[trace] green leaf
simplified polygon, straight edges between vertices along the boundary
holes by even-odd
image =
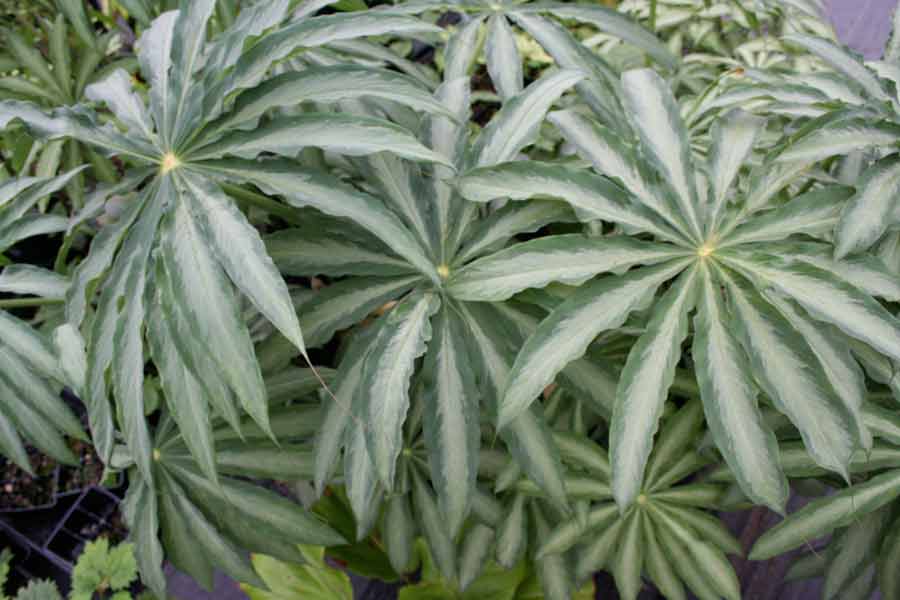
[[[563,199],[573,207],[581,221],[601,220],[621,224],[654,234],[666,240],[682,240],[683,236],[669,228],[647,209],[637,204],[628,204],[622,199],[628,197],[622,189],[608,180],[583,170],[577,170],[554,164],[531,161],[518,161],[490,167],[474,169],[464,174],[459,180],[459,192],[469,200],[485,203],[498,198],[508,198],[512,200],[528,200],[535,197],[549,197]]]
[[[670,261],[659,265],[640,269],[621,276],[605,277],[583,286],[551,313],[525,343],[510,373],[500,407],[498,423],[501,428],[523,413],[532,402],[569,362],[583,355],[589,344],[599,333],[621,326],[631,312],[647,305],[660,285],[685,268],[685,261]]]
[[[267,251],[282,273],[297,276],[313,276],[321,274],[332,276],[355,275],[393,276],[407,274],[415,270],[407,262],[381,250],[380,245],[376,240],[370,245],[347,236],[342,239],[335,236],[338,226],[331,228],[317,230],[300,228],[284,229],[267,236],[265,240]]]
[[[63,375],[63,381],[73,389],[79,396],[83,394],[85,387],[85,381],[87,369],[87,360],[84,341],[79,330],[69,323],[64,323],[56,328],[53,333],[52,342],[55,352],[59,359],[60,371]]]
[[[641,539],[642,512],[634,509],[624,520],[613,561],[612,570],[618,590],[623,600],[636,600],[642,586],[641,573],[644,560]]]
[[[193,75],[202,65],[206,34],[207,24],[215,9],[216,0],[193,0],[179,3],[179,13],[174,26],[171,49],[171,67],[168,74],[170,87],[169,95],[166,99],[170,107],[164,131],[169,147],[177,148],[198,122],[202,111],[202,91],[193,85]]]
[[[889,508],[885,507],[862,517],[852,526],[833,537],[828,548],[828,561],[823,592],[823,597],[827,600],[843,597],[844,593],[851,591],[856,578],[878,557],[883,534],[889,522],[891,512]]]
[[[67,95],[71,93],[72,82],[70,69],[71,55],[68,44],[68,28],[65,17],[58,13],[52,24],[47,27],[49,52],[54,75],[59,88]]]
[[[151,118],[147,112],[143,101],[139,95],[132,90],[132,78],[125,70],[118,69],[101,81],[87,86],[85,90],[85,97],[95,102],[104,103],[115,116],[128,130],[149,140],[155,140]]]
[[[157,368],[166,398],[166,403],[191,454],[203,473],[212,481],[218,480],[215,464],[215,454],[208,402],[200,383],[181,360],[173,339],[172,326],[165,320],[162,310],[155,310],[151,315],[148,334],[153,361]]]
[[[796,140],[792,140],[776,158],[777,162],[795,162],[808,165],[833,156],[848,154],[855,151],[876,147],[895,145],[900,137],[900,125],[888,122],[881,122],[859,117],[855,118],[851,117],[830,121],[810,130]]]
[[[418,83],[410,77],[383,69],[350,65],[307,68],[301,71],[283,73],[243,93],[236,98],[234,106],[227,114],[209,126],[206,140],[212,134],[230,130],[258,118],[273,108],[296,105],[303,102],[334,103],[352,98],[367,97],[393,101],[414,109],[453,118],[453,114]]]
[[[0,292],[19,295],[33,295],[44,298],[53,299],[63,299],[69,286],[68,278],[55,272],[43,268],[25,264],[12,264],[5,267],[0,274]]]
[[[475,524],[466,534],[462,541],[459,556],[459,581],[460,589],[468,593],[474,598],[482,597],[488,590],[484,589],[488,582],[482,578],[479,582],[479,576],[492,566],[490,559],[494,549],[495,532],[491,528],[481,524]],[[496,590],[502,592],[503,586]],[[505,590],[512,592],[507,586]],[[484,575],[489,576],[490,572]]]
[[[500,14],[494,14],[488,20],[488,31],[485,46],[485,53],[488,70],[491,79],[502,100],[506,101],[511,99],[522,91],[523,85],[522,60],[517,49],[515,36],[505,17]]]
[[[800,432],[806,446],[818,464],[849,479],[847,468],[854,451],[859,447],[858,427],[853,427],[854,416],[836,392],[816,355],[808,343],[782,314],[751,289],[749,285],[720,273],[729,290],[736,334],[749,358],[752,370],[761,387],[779,411],[787,415]]]
[[[574,216],[570,208],[563,203],[552,201],[533,201],[523,204],[510,204],[492,213],[487,217],[478,221],[467,234],[463,245],[456,254],[454,265],[461,265],[472,259],[498,249],[518,234],[535,232],[547,225],[554,223],[574,221]]]
[[[670,417],[666,421],[655,443],[654,451],[649,458],[645,471],[645,480],[650,489],[663,477],[669,468],[685,455],[686,451],[693,447],[698,435],[702,430],[704,419],[702,402],[695,399],[687,403]]]
[[[300,20],[264,36],[240,57],[235,65],[234,71],[219,85],[207,93],[224,97],[235,91],[256,85],[274,63],[288,57],[297,47],[312,48],[343,40],[369,37],[385,34],[404,35],[420,33],[440,33],[440,28],[415,18],[383,12],[365,11],[366,12],[326,15]]]
[[[137,566],[131,544],[126,542],[110,549],[108,538],[100,538],[86,544],[74,567],[72,574],[72,599],[91,600],[95,592],[118,591],[128,587],[137,577]]]
[[[376,324],[360,333],[357,333],[357,337],[351,340],[341,362],[335,378],[336,384],[333,397],[329,398],[322,406],[322,423],[315,440],[315,486],[318,496],[322,496],[329,478],[333,470],[342,446],[351,434],[345,433],[353,418],[352,404],[357,387],[362,376],[364,363],[380,326]],[[355,420],[352,424],[354,431],[353,436],[362,435],[361,431],[357,432],[362,426],[362,422]],[[364,459],[363,466],[369,462],[363,448]]]
[[[80,39],[82,43],[90,48],[96,45],[93,28],[91,26],[84,7],[81,3],[70,3],[58,0],[56,5],[60,11],[64,14],[66,19],[73,27],[76,34]]]
[[[139,480],[130,484],[121,508],[130,532],[130,538],[134,545],[134,553],[143,583],[161,597],[165,597],[166,581],[162,569],[163,549],[158,537],[159,515],[156,494],[143,482]]]
[[[606,452],[589,438],[572,432],[556,431],[553,435],[554,441],[559,449],[564,462],[578,466],[588,471],[600,481],[609,481],[611,476],[611,467]]]
[[[706,419],[716,444],[736,476],[741,487],[751,499],[783,513],[788,494],[787,482],[779,467],[776,437],[762,421],[757,402],[757,393],[749,374],[753,370],[726,318],[725,307],[708,270],[704,266],[694,327],[695,334],[692,348]]]
[[[860,60],[832,42],[823,38],[794,33],[783,37],[784,41],[798,45],[819,57],[832,67],[862,87],[868,95],[880,102],[886,102],[890,99],[875,74],[865,67]]]
[[[300,319],[300,323],[310,347],[317,347],[332,339],[335,333],[362,321],[369,315],[389,302],[401,297],[423,279],[417,276],[398,278],[373,278],[363,277],[339,281],[318,291],[312,299],[303,305],[303,314]]]
[[[535,142],[538,136],[540,125],[551,106],[569,88],[584,78],[582,73],[571,69],[545,75],[530,85],[523,91],[505,102],[500,110],[480,134],[473,148],[474,166],[487,167],[513,160],[523,148]]]
[[[63,600],[55,583],[50,580],[41,580],[33,579],[25,586],[18,591],[15,600]]]
[[[413,498],[415,507],[414,511],[418,519],[420,529],[423,533],[429,549],[441,574],[448,582],[455,583],[457,579],[456,550],[452,540],[449,536],[441,514],[435,502],[429,487],[415,468],[411,468]]]
[[[366,424],[367,446],[380,481],[390,491],[393,487],[395,468],[402,444],[402,427],[409,404],[409,381],[413,371],[415,360],[426,352],[426,345],[433,335],[430,320],[440,306],[439,298],[429,293],[417,293],[408,297],[388,314],[385,326],[380,332],[365,363],[362,379],[357,391],[360,396],[360,415]]]
[[[245,158],[254,158],[262,152],[270,152],[294,159],[303,148],[316,147],[350,156],[364,156],[379,152],[391,152],[401,157],[416,161],[433,162],[451,167],[448,159],[425,147],[407,130],[384,119],[343,113],[308,113],[301,115],[275,118],[251,130],[234,130],[213,142],[190,152],[191,160],[203,160],[229,155]],[[0,116],[3,107],[0,103]]]
[[[410,505],[410,499],[408,494],[394,494],[387,498],[383,519],[383,524],[381,529],[386,549],[391,565],[397,573],[406,573],[414,568],[413,546],[416,528]]]
[[[860,517],[884,506],[900,496],[900,470],[893,470],[878,475],[865,482],[845,489],[833,495],[815,500],[793,514],[760,537],[753,547],[749,556],[750,560],[763,560],[778,555],[841,527],[849,526],[857,521]]]
[[[428,259],[419,243],[410,233],[408,228],[377,198],[358,191],[330,176],[303,168],[290,161],[268,161],[261,163],[246,161],[229,160],[203,163],[203,168],[211,170],[230,180],[253,183],[269,194],[283,195],[289,204],[298,207],[310,206],[332,216],[350,219],[381,240],[392,250],[434,281],[438,280],[433,263]]]
[[[172,65],[171,56],[175,28],[179,13],[174,10],[164,13],[154,20],[144,31],[137,43],[137,53],[143,79],[149,84],[149,106],[158,132],[166,145],[171,147],[170,125],[174,118],[170,106],[172,95],[169,74]]]
[[[362,541],[374,526],[380,510],[383,494],[378,475],[367,450],[367,430],[364,422],[358,419],[346,430],[343,472],[347,495],[356,521],[356,531],[357,541]]]
[[[20,219],[0,232],[0,252],[5,251],[12,246],[27,238],[58,233],[65,231],[67,227],[67,220],[61,217],[50,215],[30,214]]]
[[[694,509],[689,507],[680,507],[676,508],[669,505],[659,504],[658,509],[664,512],[674,519],[680,521],[698,534],[699,538],[704,540],[728,554],[742,557],[743,553],[740,541],[733,536],[719,518],[708,512]]]
[[[353,160],[354,164],[366,180],[376,188],[387,207],[394,210],[410,228],[423,248],[435,255],[440,253],[438,236],[433,231],[434,222],[431,216],[432,207],[423,189],[427,186],[415,165],[388,153],[379,153],[367,157]]]
[[[551,431],[540,414],[533,409],[527,409],[511,421],[501,434],[516,461],[538,487],[558,508],[568,511],[568,504],[559,451],[554,443]]]
[[[862,414],[865,424],[874,436],[885,440],[892,444],[900,446],[900,414],[891,410],[870,402],[863,405],[862,410]]]
[[[497,527],[496,558],[499,564],[508,569],[513,567],[522,557],[528,543],[528,535],[526,507],[525,502],[527,497],[517,493],[508,503],[502,520]]]
[[[648,69],[627,71],[621,77],[629,118],[640,139],[646,156],[672,188],[681,213],[686,220],[692,237],[698,242],[703,238],[699,215],[699,201],[686,128],[680,116],[677,104],[668,86],[658,74]]]
[[[896,519],[888,527],[888,531],[884,538],[882,547],[877,561],[878,567],[878,580],[880,590],[884,598],[890,598],[900,596],[900,574],[894,567],[900,560],[900,520]]]
[[[595,505],[583,518],[578,516],[557,525],[551,533],[540,541],[536,555],[539,558],[546,554],[560,554],[567,551],[592,533],[607,530],[620,520],[618,509],[613,503]]]
[[[702,600],[717,600],[722,597],[712,586],[701,569],[696,566],[695,561],[688,548],[677,540],[667,529],[651,518],[646,520],[653,522],[654,531],[662,549],[678,575],[685,583],[687,588]]]
[[[223,535],[189,499],[181,485],[166,474],[160,479],[163,492],[161,505],[164,517],[162,521],[163,541],[167,551],[167,557],[177,566],[211,589],[213,567],[219,569],[238,581],[260,587],[265,585],[254,571],[247,557],[234,542]],[[198,563],[205,565],[210,571],[197,567]]]
[[[58,108],[46,113],[32,103],[11,100],[0,101],[0,129],[6,127],[9,122],[18,119],[22,120],[33,135],[39,138],[49,140],[67,137],[95,146],[108,153],[125,155],[148,162],[154,161],[158,153],[154,147],[142,139],[132,136],[127,136],[118,131],[111,122],[100,126],[96,114],[80,105]]]
[[[0,406],[0,450],[6,458],[28,473],[33,472],[29,458],[18,432],[15,424],[4,413],[4,409]],[[4,388],[4,392],[9,391],[0,383],[0,388]]]
[[[852,189],[840,186],[830,186],[805,193],[795,197],[785,204],[757,216],[741,224],[719,242],[717,247],[722,248],[749,243],[782,241],[792,235],[803,234],[820,237],[832,231],[843,208],[852,195]]]
[[[99,279],[109,270],[120,244],[122,244],[150,195],[148,190],[132,200],[116,222],[102,228],[92,241],[90,253],[76,268],[72,277],[72,283],[66,294],[66,315],[67,321],[79,327],[84,320],[90,298]],[[93,431],[96,437],[98,431]]]
[[[93,438],[102,459],[107,463],[112,452],[113,424],[108,392],[108,375],[122,409],[127,442],[143,478],[152,486],[150,441],[143,409],[143,384],[144,362],[141,332],[144,307],[143,291],[148,260],[166,197],[173,197],[171,178],[165,178],[149,188],[144,196],[136,204],[140,215],[136,216],[110,275],[105,283],[88,339],[88,368],[86,384],[88,416]]]
[[[863,414],[863,405],[866,394],[866,385],[864,373],[852,355],[843,337],[834,327],[813,322],[808,316],[791,303],[786,302],[782,299],[770,295],[766,298],[784,315],[802,336],[818,360],[830,384],[843,404],[843,418],[841,422],[855,440],[867,451],[872,448],[872,434],[868,431]],[[829,412],[822,410],[821,415]]]
[[[665,550],[657,538],[657,528],[650,518],[644,518],[642,522],[644,565],[649,577],[664,596],[670,600],[687,600],[683,584],[666,554]]]
[[[722,217],[727,205],[728,193],[751,153],[757,140],[765,126],[766,120],[736,108],[714,122],[712,126],[712,144],[709,153],[710,193],[711,206],[707,208],[706,220],[708,229],[714,229]]]
[[[467,357],[464,334],[458,321],[451,313],[452,307],[445,304],[437,315],[425,367],[426,387],[424,421],[424,436],[431,469],[431,479],[437,493],[438,505],[450,537],[455,538],[469,510],[469,501],[476,484],[480,438],[477,393],[474,376]]]
[[[900,322],[876,301],[856,288],[816,266],[800,263],[787,264],[785,260],[761,257],[753,261],[727,261],[761,276],[776,290],[793,298],[815,319],[833,324],[846,334],[862,341],[895,360],[900,360]]]
[[[562,19],[571,19],[592,25],[601,31],[619,38],[626,42],[634,45],[648,54],[661,65],[671,70],[677,69],[679,61],[653,33],[623,14],[613,9],[595,5],[579,5],[575,6],[565,3],[546,2],[523,7],[525,11],[546,11]]]
[[[851,254],[865,250],[873,245],[894,221],[896,204],[894,200],[900,191],[900,161],[895,155],[881,160],[865,172],[857,186],[857,193],[844,208],[835,232],[836,247],[834,256],[839,259]]]
[[[545,286],[553,281],[578,286],[597,274],[609,272],[622,272],[638,264],[652,264],[668,260],[685,254],[671,246],[645,242],[623,236],[590,237],[578,234],[545,237],[515,245],[470,263],[451,275],[447,288],[455,298],[472,301],[503,301],[524,289]]]
[[[525,31],[552,57],[559,68],[580,70],[588,76],[575,85],[575,89],[584,101],[605,124],[619,131],[628,131],[626,122],[621,118],[622,110],[620,101],[621,93],[618,74],[599,54],[594,52],[571,32],[567,27],[533,13],[528,14],[518,11],[508,15]]]
[[[573,598],[574,584],[570,565],[564,556],[560,554],[549,554],[537,559],[537,567],[538,575],[544,595],[547,600],[568,600]],[[551,531],[550,526],[544,513],[539,504],[531,502],[530,507],[536,536],[540,539],[545,538]]]
[[[662,510],[654,504],[648,504],[648,512],[650,517],[661,530],[665,530],[687,549],[697,569],[719,595],[729,600],[741,600],[740,584],[731,564],[721,552],[710,544],[694,536],[684,525]]]
[[[240,587],[252,600],[291,600],[297,598],[313,600],[353,600],[353,590],[350,579],[346,573],[329,566],[325,561],[325,548],[316,546],[300,546],[300,550],[306,560],[306,564],[302,565],[289,564],[261,554],[254,554],[251,558],[253,567],[267,585],[267,591],[245,584]]]
[[[241,541],[242,527],[248,526],[266,531],[266,535],[290,544],[316,544],[329,546],[347,543],[345,539],[321,518],[305,509],[295,502],[260,486],[231,478],[221,478],[218,485],[202,477],[193,469],[193,465],[180,459],[173,459],[166,462],[166,467],[172,475],[184,484],[187,494],[200,506],[210,513],[217,509],[221,514],[216,518],[224,524],[220,527],[236,540]]]
[[[578,155],[591,162],[597,172],[619,180],[637,199],[640,203],[650,208],[677,231],[684,232],[687,228],[682,216],[678,214],[668,195],[663,193],[659,186],[651,183],[639,166],[637,152],[625,143],[621,134],[599,124],[594,120],[581,115],[573,110],[552,112],[547,119],[560,129],[566,140],[573,144]]]
[[[229,198],[216,186],[207,180],[193,175],[185,175],[182,179],[191,200],[191,212],[198,223],[200,231],[219,263],[237,287],[276,328],[305,355],[305,348],[298,321],[286,285],[266,252],[258,232],[250,224]]]
[[[41,333],[10,313],[0,309],[0,333],[2,333],[2,344],[14,351],[27,366],[29,370],[46,377],[61,381],[65,379],[52,346],[47,338]]]
[[[32,208],[43,198],[60,190],[69,183],[80,173],[88,167],[83,165],[55,177],[39,178],[35,184],[21,190],[18,185],[13,184],[5,186],[4,192],[13,194],[7,202],[3,204],[3,209],[0,213],[0,235],[4,234]],[[31,179],[26,179],[27,184]]]
[[[613,490],[619,508],[623,511],[636,499],[642,488],[645,469],[668,392],[675,375],[675,368],[681,357],[681,348],[688,334],[689,314],[693,307],[697,274],[694,268],[681,275],[655,305],[650,322],[629,353],[617,390],[617,398],[610,426],[610,455]]]
[[[3,33],[4,47],[27,72],[60,97],[65,97],[64,93],[52,72],[50,66],[42,56],[41,52],[16,31],[6,29]]]
[[[167,348],[180,347],[182,354],[190,354],[191,347],[178,339],[188,336],[205,349],[221,376],[234,391],[243,408],[264,430],[268,430],[267,400],[261,372],[254,353],[253,344],[231,284],[215,253],[221,250],[209,244],[194,213],[205,212],[196,205],[198,191],[189,194],[182,194],[177,204],[169,212],[160,233],[160,255],[168,284],[163,302],[176,305],[189,327],[189,331],[170,330],[172,339]],[[192,381],[195,393],[199,393],[196,383]]]
[[[608,567],[610,560],[614,555],[615,548],[617,547],[624,522],[622,519],[618,519],[591,540],[580,550],[575,567],[576,581],[583,581],[588,578],[596,571]],[[615,506],[611,504],[608,508],[613,511],[617,510]]]

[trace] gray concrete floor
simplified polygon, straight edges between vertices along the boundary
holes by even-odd
[[[897,0],[827,0],[827,6],[829,14],[840,39],[845,43],[863,54],[867,59],[875,59],[880,58],[891,31],[892,17],[893,10],[897,4]]]

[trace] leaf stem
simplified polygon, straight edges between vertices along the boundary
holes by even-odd
[[[12,299],[0,300],[0,309],[21,308],[42,306],[49,305],[62,304],[65,300],[61,298],[18,298]]]
[[[223,190],[229,195],[241,202],[261,209],[266,212],[277,216],[294,225],[299,225],[302,221],[296,209],[263,195],[232,184],[221,184]]]

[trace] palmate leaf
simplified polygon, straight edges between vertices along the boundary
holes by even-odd
[[[328,113],[261,126],[254,132],[238,131],[218,136],[217,123],[231,130],[255,125],[266,110],[297,101],[299,90],[308,90],[305,99],[321,102],[369,95],[447,116],[447,109],[409,79],[374,67],[320,67],[305,73],[279,76],[255,90],[271,66],[299,48],[309,48],[366,34],[420,32],[435,29],[407,16],[355,14],[312,17],[281,27],[289,2],[260,2],[249,5],[231,29],[218,36],[206,36],[216,2],[184,0],[178,10],[162,14],[147,29],[137,45],[143,79],[149,83],[148,104],[132,87],[132,79],[120,71],[89,87],[88,98],[108,109],[114,120],[101,119],[91,108],[79,105],[46,111],[27,102],[4,101],[0,107],[0,126],[20,120],[32,135],[44,139],[71,138],[139,165],[119,185],[103,189],[105,194],[141,190],[116,222],[100,231],[86,259],[77,267],[67,298],[67,319],[80,327],[101,290],[88,337],[88,369],[85,394],[91,428],[101,457],[107,462],[112,456],[117,420],[145,484],[153,486],[152,454],[143,407],[144,356],[143,321],[162,305],[170,340],[157,341],[157,359],[172,392],[177,378],[192,401],[178,404],[177,423],[194,432],[191,449],[207,475],[213,476],[212,447],[204,415],[217,413],[237,427],[237,405],[252,415],[259,429],[269,432],[266,393],[246,327],[236,305],[235,287],[301,353],[306,353],[299,321],[286,286],[257,231],[220,187],[227,180],[246,182],[238,166],[250,172],[256,163],[235,164],[233,173],[203,167],[201,158],[219,162],[226,152],[254,158],[261,148],[296,153],[276,140],[280,134],[308,133],[307,143],[357,155],[392,150],[407,156],[444,161],[407,131],[383,119]],[[18,219],[40,198],[67,181],[27,179],[25,183],[4,186],[0,219],[17,217],[16,231],[0,230],[0,240],[16,241],[24,235],[72,229],[102,206],[100,189],[91,206],[71,221],[55,216]],[[332,124],[344,128],[347,138],[312,135]],[[358,133],[375,131],[384,140],[372,143]],[[173,346],[184,365],[181,377],[171,355]],[[419,259],[417,267],[435,278],[432,265]],[[401,238],[382,228],[382,235],[403,246]],[[237,376],[239,365],[249,366],[251,377]],[[367,91],[359,83],[361,77],[378,84]],[[206,400],[206,411],[194,402]],[[161,260],[150,257],[154,247]],[[310,188],[298,192],[308,198]]]
[[[250,183],[269,193],[281,195],[310,215],[311,242],[303,241],[304,225],[270,237],[270,248],[285,273],[348,277],[331,282],[300,307],[301,321],[311,346],[324,344],[338,331],[378,315],[371,333],[350,345],[340,367],[342,384],[326,411],[323,432],[316,449],[316,485],[321,494],[343,447],[345,484],[357,524],[357,535],[364,536],[375,525],[384,489],[400,495],[409,488],[409,452],[429,466],[438,519],[431,534],[434,540],[458,534],[469,511],[478,463],[480,409],[492,411],[513,360],[514,339],[523,339],[522,329],[536,325],[532,316],[505,316],[455,293],[452,282],[471,262],[501,249],[519,234],[534,231],[556,220],[573,221],[572,211],[563,203],[549,202],[508,206],[483,217],[459,196],[449,167],[421,168],[393,155],[377,154],[347,162],[355,187],[285,160],[247,161],[232,159],[198,162],[194,167],[238,183]],[[463,125],[470,98],[465,78],[450,79],[436,94],[459,120],[436,114],[425,124],[428,142],[453,157],[456,167],[476,158],[475,147],[486,148],[503,159],[514,156],[529,142],[551,104],[570,86],[578,74],[565,72],[542,78],[516,96],[494,118],[473,147]],[[530,413],[502,435],[532,480],[561,508],[565,503],[559,458],[549,426]],[[606,409],[611,376],[584,363],[573,377],[588,395],[596,381]],[[461,45],[453,49],[450,68],[464,70],[472,49]],[[284,343],[271,339],[264,341],[265,352],[290,354]],[[330,231],[340,231],[341,243],[329,239]],[[368,114],[365,105],[353,104],[347,107]],[[334,252],[320,261],[314,257],[327,249]],[[470,344],[471,336],[484,341],[480,346]]]
[[[425,439],[431,461],[432,480],[438,495],[438,504],[446,522],[451,537],[455,537],[467,515],[470,498],[475,487],[480,439],[477,391],[473,372],[468,360],[462,323],[446,314],[451,308],[444,306],[436,319],[429,362],[425,367],[425,384],[431,397],[427,397],[423,422]]]
[[[274,443],[263,438],[240,440],[230,446],[231,457],[217,466],[219,483],[213,483],[193,460],[184,436],[190,434],[186,431],[180,434],[171,426],[170,415],[164,414],[154,437],[155,456],[153,466],[158,486],[164,493],[157,496],[135,468],[130,471],[130,483],[124,506],[125,517],[131,531],[142,579],[158,595],[165,596],[165,579],[162,572],[162,555],[211,590],[213,567],[222,570],[239,581],[259,586],[260,582],[246,558],[244,551],[264,553],[297,564],[305,560],[295,544],[333,545],[345,542],[342,537],[321,520],[293,502],[265,489],[230,476],[259,477],[260,473],[251,466],[265,456],[276,456]],[[295,476],[288,465],[303,457],[292,445],[280,451],[287,455],[283,461],[269,461],[269,475],[289,479]],[[230,426],[219,420],[213,420],[213,434]]]
[[[552,530],[539,540],[537,555],[569,556],[567,552],[574,549],[577,581],[585,580],[597,569],[606,569],[615,575],[617,587],[622,598],[636,598],[642,586],[641,573],[672,598],[685,597],[684,587],[701,597],[739,598],[737,579],[724,554],[740,554],[740,544],[712,514],[723,492],[723,487],[708,487],[704,497],[692,491],[693,484],[677,484],[692,473],[704,468],[702,460],[685,469],[681,464],[685,455],[683,446],[691,446],[703,418],[699,401],[692,401],[664,420],[661,428],[660,443],[652,452],[650,462],[655,465],[666,465],[657,470],[659,481],[648,479],[641,483],[639,501],[621,513],[609,495],[592,503],[584,516],[571,516],[557,522]],[[604,448],[586,436],[578,436],[580,445],[605,458]],[[578,460],[564,453],[565,468],[575,470],[580,468]],[[688,450],[687,457],[696,456],[693,450]],[[598,474],[602,481],[608,481],[607,476]],[[684,500],[693,494],[690,503]]]
[[[85,436],[77,419],[58,396],[62,385],[77,385],[70,378],[68,370],[64,370],[56,350],[44,334],[6,311],[0,311],[0,331],[3,335],[3,341],[0,345],[0,451],[27,472],[31,472],[31,465],[23,443],[22,437],[56,459],[70,464],[76,460],[64,440],[63,434],[82,440]]]
[[[645,332],[631,350],[619,383],[623,391],[616,392],[623,405],[616,407],[610,428],[611,452],[617,501],[620,506],[628,506],[639,494],[641,477],[650,451],[649,441],[653,438],[674,373],[688,329],[688,314],[691,310],[695,295],[696,271],[692,270],[683,274],[660,301]]]
[[[600,55],[585,48],[581,41],[557,21],[568,22],[574,20],[588,25],[631,44],[667,69],[674,69],[680,61],[651,32],[616,10],[600,6],[572,6],[566,3],[550,2],[504,2],[492,4],[485,2],[422,2],[408,0],[384,10],[396,14],[417,14],[442,9],[470,13],[470,18],[458,34],[448,42],[445,49],[446,77],[448,82],[464,73],[478,49],[475,38],[481,25],[486,22],[485,61],[494,86],[506,103],[522,86],[521,66],[509,21],[521,27],[551,56],[561,69],[582,71],[584,79],[575,88],[586,102],[608,126],[621,125],[615,71]]]
[[[696,316],[685,331],[675,329],[677,311],[667,319],[667,335],[658,335],[659,324],[644,326],[637,356],[656,356],[648,376],[640,376],[642,408],[629,411],[632,387],[621,383],[613,411],[613,492],[624,512],[634,502],[671,378],[668,374],[686,336],[693,334],[692,359],[713,439],[750,498],[782,511],[787,491],[772,428],[763,421],[757,402],[757,380],[781,412],[799,429],[818,466],[846,476],[855,452],[872,444],[861,413],[863,386],[858,365],[845,349],[851,337],[870,345],[887,359],[896,360],[893,335],[899,323],[873,296],[893,297],[891,279],[872,256],[859,256],[850,261],[834,261],[832,243],[777,243],[796,234],[826,237],[850,191],[837,186],[822,187],[774,205],[775,196],[801,174],[803,162],[766,162],[744,178],[741,173],[764,123],[735,111],[714,126],[720,139],[711,152],[706,170],[693,164],[682,122],[663,80],[647,70],[622,76],[635,92],[625,100],[639,134],[639,146],[632,150],[609,129],[567,111],[552,116],[583,157],[608,178],[558,165],[522,161],[472,169],[459,178],[460,191],[469,199],[484,203],[501,197],[518,200],[547,195],[568,202],[582,221],[603,220],[655,236],[654,249],[672,248],[671,259],[651,267],[624,262],[618,268],[631,270],[590,280],[590,267],[580,272],[575,260],[532,279],[515,257],[528,256],[528,264],[554,265],[564,238],[549,237],[510,248],[459,270],[460,287],[468,293],[467,270],[472,269],[471,291],[492,293],[491,276],[500,281],[500,299],[527,286],[544,286],[555,281],[582,285],[548,304],[552,311],[524,344],[504,388],[498,410],[501,428],[530,405],[573,358],[579,357],[600,333],[622,327],[629,314],[640,307],[663,316],[675,293],[669,281],[695,268],[700,294]],[[699,182],[711,182],[709,202],[694,188]],[[523,287],[503,288],[506,280],[519,280]],[[602,247],[605,237],[582,241]],[[655,178],[665,179],[671,186],[659,187]],[[664,119],[651,128],[648,119]]]
[[[783,513],[788,493],[786,481],[779,468],[776,439],[773,434],[765,429],[758,410],[755,386],[749,376],[749,365],[734,334],[726,324],[723,303],[716,293],[707,272],[701,289],[693,351],[698,363],[697,377],[706,416],[712,434],[729,465],[737,476],[743,490],[753,499]]]
[[[389,490],[393,488],[396,459],[401,450],[401,428],[409,405],[408,388],[415,360],[426,352],[426,345],[432,337],[431,317],[437,312],[440,302],[436,296],[427,293],[410,295],[388,315],[386,324],[373,344],[373,350],[367,358],[356,394],[360,395],[360,417],[366,424],[366,437],[368,450],[381,483]]]
[[[580,289],[561,305],[543,322],[522,348],[511,371],[504,391],[497,424],[502,428],[524,412],[563,367],[572,360],[583,355],[589,343],[601,332],[621,326],[632,311],[645,307],[658,287],[684,268],[685,262],[675,260],[620,276],[613,276],[593,281]],[[598,314],[598,306],[603,306],[602,317]]]

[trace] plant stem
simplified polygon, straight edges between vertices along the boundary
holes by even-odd
[[[232,184],[223,184],[222,187],[225,192],[237,200],[258,208],[269,213],[280,217],[290,224],[297,225],[301,224],[301,220],[296,209],[267,197],[263,195]]]
[[[49,305],[62,304],[66,300],[59,298],[19,298],[13,299],[0,300],[0,309],[21,308],[42,306]]]

